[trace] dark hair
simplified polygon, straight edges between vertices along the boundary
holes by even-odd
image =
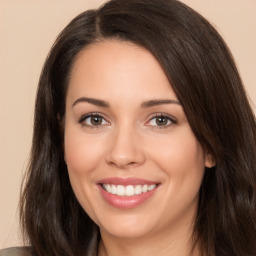
[[[200,192],[199,206],[193,233],[194,242],[200,246],[202,255],[213,256],[227,256],[234,255],[249,256],[256,255],[256,127],[254,115],[249,105],[240,77],[228,48],[216,30],[200,15],[185,5],[175,0],[111,0],[97,10],[89,10],[79,15],[61,32],[53,46],[42,70],[36,99],[33,144],[27,178],[21,200],[21,219],[24,231],[36,255],[44,256],[49,255],[53,256],[96,255],[99,239],[99,232],[97,227],[80,206],[71,188],[64,159],[63,146],[63,128],[62,121],[65,116],[65,101],[70,71],[78,53],[86,46],[100,41],[110,39],[130,41],[147,49],[154,55],[161,65],[183,107],[193,132],[207,153],[211,154],[217,165],[210,169],[206,168]]]

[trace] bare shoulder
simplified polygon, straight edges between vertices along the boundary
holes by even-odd
[[[1,250],[0,251],[0,256],[32,256],[32,252],[30,247],[11,247],[13,248],[9,248]]]

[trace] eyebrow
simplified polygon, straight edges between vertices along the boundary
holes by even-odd
[[[143,102],[141,105],[142,108],[146,108],[155,106],[159,105],[168,104],[174,104],[181,105],[181,103],[179,101],[170,99],[161,99],[157,100],[151,100]],[[73,107],[79,103],[85,102],[101,107],[110,107],[110,104],[107,102],[103,100],[92,98],[84,97],[80,97],[82,98],[78,98],[72,105],[72,107]]]
[[[174,104],[181,105],[181,103],[179,101],[170,99],[162,99],[160,100],[150,100],[142,103],[141,106],[143,108],[151,107],[159,105],[168,104]]]
[[[110,106],[109,103],[105,102],[105,101],[93,98],[83,97],[79,98],[72,104],[72,108],[73,107],[77,104],[83,102],[91,103],[91,104],[101,107],[108,107]]]

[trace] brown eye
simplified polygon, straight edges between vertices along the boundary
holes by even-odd
[[[157,116],[153,118],[149,121],[148,125],[149,124],[151,126],[167,126],[171,124],[172,122],[172,121],[169,117],[165,116]]]
[[[170,125],[175,124],[178,122],[175,119],[168,115],[164,114],[158,114],[154,116],[146,123],[147,126],[151,126],[153,128],[168,128]]]
[[[157,117],[155,118],[155,122],[158,126],[162,126],[167,125],[169,120],[167,119],[169,118],[162,116]]]
[[[91,121],[90,119],[91,125],[101,125],[103,121],[103,118],[99,116],[94,116],[90,117]]]
[[[79,121],[83,126],[87,126],[92,128],[95,127],[101,126],[109,124],[102,116],[94,114],[89,114],[91,115],[87,115],[81,118],[81,120]]]

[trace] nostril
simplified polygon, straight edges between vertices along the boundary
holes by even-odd
[[[144,151],[142,145],[137,141],[139,140],[135,141],[135,138],[131,136],[130,131],[129,132],[130,135],[125,136],[126,132],[122,131],[124,132],[119,131],[117,135],[112,137],[112,140],[111,140],[109,145],[108,152],[106,152],[105,158],[107,163],[112,166],[115,166],[119,168],[128,168],[137,166],[142,164],[145,160]]]
[[[134,161],[130,162],[127,162],[115,161],[111,161],[108,163],[112,166],[115,166],[122,169],[131,167],[135,167],[136,166],[140,164]]]

